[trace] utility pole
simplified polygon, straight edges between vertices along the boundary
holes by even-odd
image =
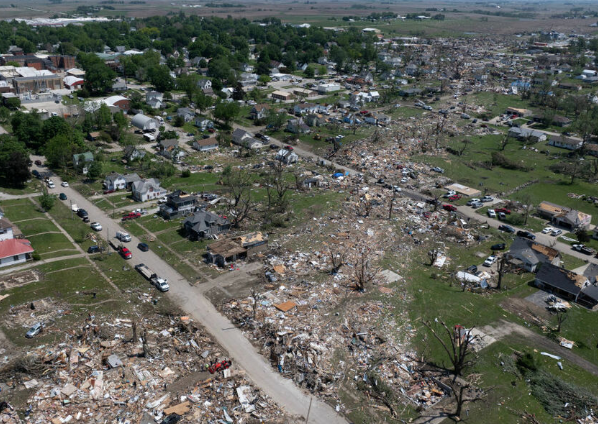
[[[305,422],[307,424],[309,419],[311,409],[313,398],[314,397],[310,397],[310,402],[307,415]]]

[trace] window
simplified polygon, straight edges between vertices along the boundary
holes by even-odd
[[[14,262],[15,261],[19,260],[19,255],[14,255],[13,258]]]

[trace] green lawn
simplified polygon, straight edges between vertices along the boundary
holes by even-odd
[[[461,100],[468,104],[472,102],[485,107],[485,108],[493,117],[505,113],[506,109],[510,107],[530,109],[529,103],[527,101],[521,100],[520,96],[512,95],[504,95],[485,92],[475,93],[475,94],[462,97]]]
[[[8,218],[14,223],[18,221],[27,220],[33,218],[44,218],[44,214],[28,199],[19,199],[15,200],[5,200],[0,202],[0,206]]]
[[[533,181],[538,182],[507,196],[513,200],[526,201],[528,197],[532,204],[536,205],[543,201],[548,201],[577,209],[593,215],[592,223],[598,224],[598,209],[592,204],[582,200],[568,197],[567,193],[588,194],[595,192],[595,188],[593,184],[578,180],[570,185],[570,178],[553,172],[548,168],[552,165],[559,162],[561,155],[565,154],[562,149],[557,149],[539,144],[535,146],[540,150],[545,150],[551,154],[544,154],[522,149],[521,143],[514,141],[509,143],[504,151],[500,150],[498,142],[502,139],[503,135],[486,135],[488,136],[469,137],[471,144],[467,146],[462,156],[448,154],[444,157],[422,155],[414,156],[414,160],[427,163],[431,166],[439,166],[445,169],[445,175],[457,182],[504,198],[504,192],[510,191],[526,182]],[[497,166],[489,167],[492,152],[500,152],[509,160],[529,170],[515,170],[502,168]],[[450,142],[451,147],[458,150],[463,146],[461,139]]]
[[[30,236],[28,238],[36,252],[42,256],[42,258],[48,258],[47,254],[60,250],[75,250],[73,244],[61,233],[49,233]],[[63,253],[57,256],[62,256],[67,253],[62,252]]]

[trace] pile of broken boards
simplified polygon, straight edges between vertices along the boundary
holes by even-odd
[[[366,300],[354,302],[344,302],[347,296],[359,298],[361,294],[351,291],[349,285],[338,283],[345,278],[340,273],[319,283],[304,281],[309,267],[317,269],[323,266],[326,260],[319,252],[290,254],[286,260],[270,257],[270,266],[285,280],[278,288],[271,284],[265,286],[269,291],[240,300],[231,300],[219,306],[220,310],[242,329],[247,337],[282,375],[293,380],[297,385],[333,404],[341,411],[344,407],[338,395],[340,385],[351,385],[356,391],[368,373],[374,372],[396,393],[398,401],[415,405],[431,406],[444,396],[444,392],[420,373],[414,353],[409,351],[409,341],[416,331],[408,324],[398,326],[397,322],[408,323],[408,318],[404,308],[396,309],[390,313],[388,305],[381,301]],[[381,275],[376,286],[381,293],[392,295],[395,300],[407,301],[406,295],[397,288],[388,286]]]
[[[171,414],[182,415],[187,422],[249,423],[254,422],[288,422],[284,414],[274,403],[253,387],[235,366],[221,373],[209,374],[205,365],[227,358],[226,353],[200,328],[187,317],[173,318],[158,316],[148,319],[99,319],[90,315],[80,329],[69,331],[62,343],[34,348],[14,363],[8,364],[0,373],[9,390],[29,389],[31,394],[27,401],[29,407],[25,414],[27,423],[59,424],[69,422],[96,423],[158,423]],[[24,422],[16,418],[16,411],[5,410],[0,416],[0,422]],[[134,331],[138,337],[133,340]]]

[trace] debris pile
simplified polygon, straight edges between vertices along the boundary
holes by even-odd
[[[0,379],[5,383],[2,395],[27,390],[31,391],[24,414],[28,423],[48,423],[85,422],[154,423],[174,413],[183,416],[190,422],[290,422],[282,411],[247,380],[242,372],[227,360],[227,355],[204,330],[187,317],[115,318],[89,315],[81,326],[65,333],[62,342],[54,345],[44,345],[31,349],[28,354],[4,366],[0,371]],[[17,410],[8,405],[0,414],[0,422],[21,422],[16,416]],[[217,366],[224,363],[228,366]]]

